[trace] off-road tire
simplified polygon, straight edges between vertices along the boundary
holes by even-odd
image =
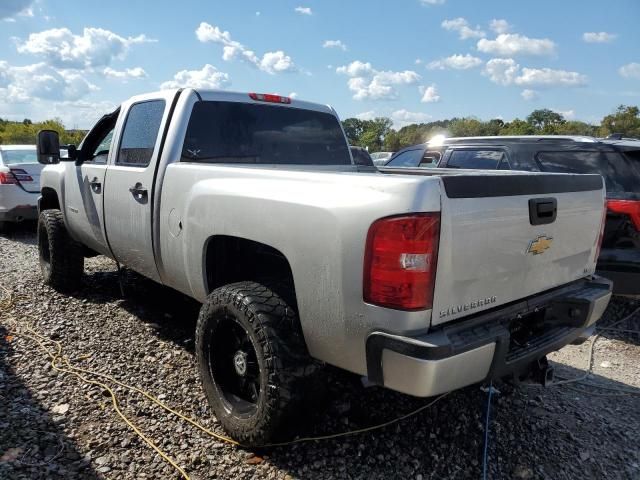
[[[37,236],[40,266],[44,283],[61,292],[69,292],[75,290],[79,286],[84,268],[83,246],[69,236],[64,223],[62,212],[56,209],[42,211],[39,216],[37,231]]]
[[[245,281],[227,285],[214,290],[207,298],[200,311],[196,329],[196,351],[201,381],[213,413],[227,432],[244,446],[254,447],[261,446],[284,439],[303,412],[308,384],[314,381],[320,365],[312,360],[308,354],[302,335],[295,310],[282,299],[287,294],[279,295],[267,286],[257,282]],[[214,378],[211,365],[213,332],[221,321],[227,321],[231,317],[244,329],[255,349],[260,381],[260,390],[254,413],[247,417],[236,414],[225,399],[224,394]]]
[[[0,233],[5,233],[9,232],[10,227],[10,223],[6,221],[0,221]]]

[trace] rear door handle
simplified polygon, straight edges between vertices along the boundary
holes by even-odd
[[[140,182],[137,182],[134,186],[130,187],[129,190],[136,198],[137,199],[141,199],[147,196],[148,192],[146,188],[144,188]]]
[[[89,184],[92,189],[95,193],[101,193],[101,183],[97,177],[94,177],[90,182]]]
[[[553,223],[555,221],[557,214],[557,198],[550,197],[546,198],[529,199],[529,209],[530,225],[541,225]]]

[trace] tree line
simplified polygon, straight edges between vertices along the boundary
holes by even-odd
[[[385,117],[363,120],[356,118],[348,118],[343,121],[343,127],[351,145],[368,148],[369,152],[384,151],[396,151],[405,147],[425,142],[439,133],[451,137],[511,135],[582,135],[598,137],[605,137],[614,133],[620,133],[627,137],[640,138],[640,109],[636,106],[620,105],[613,113],[604,117],[598,126],[580,121],[568,120],[560,113],[547,109],[534,110],[523,120],[517,118],[509,122],[498,119],[483,121],[473,117],[458,118],[408,125],[396,130],[392,128],[392,120]]]
[[[7,120],[0,118],[0,144],[35,144],[37,131],[47,129],[57,131],[60,135],[60,141],[64,144],[73,144],[78,145],[86,133],[84,130],[67,130],[59,119],[48,120],[41,122],[33,122],[29,119],[25,119],[21,122]]]
[[[458,118],[408,125],[396,130],[392,128],[392,120],[383,116],[368,121],[349,117],[343,121],[344,130],[351,145],[366,147],[370,152],[383,151],[396,151],[405,147],[425,142],[435,135],[442,134],[452,137],[508,135],[584,135],[602,137],[615,133],[620,133],[627,137],[640,138],[640,111],[638,106],[630,106],[620,105],[613,113],[604,117],[598,125],[572,120],[566,120],[560,113],[547,109],[534,110],[524,120],[518,119],[508,122],[498,119],[483,121],[473,117]],[[61,143],[78,145],[87,132],[83,130],[67,130],[58,118],[37,123],[25,118],[22,122],[0,119],[0,144],[34,144],[37,132],[43,129],[56,130],[60,135]]]

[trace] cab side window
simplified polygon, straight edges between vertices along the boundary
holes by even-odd
[[[110,149],[114,131],[113,127],[103,138],[93,152],[89,160],[87,160],[99,164],[103,164],[107,162],[109,151]]]
[[[466,149],[462,150],[453,150],[447,162],[447,168],[474,169],[508,169],[508,162],[503,151],[495,150],[483,150]],[[506,163],[507,167],[504,166]]]
[[[125,123],[116,161],[116,164],[121,165],[140,167],[144,167],[148,166],[153,155],[154,150],[164,112],[165,108],[165,100],[153,100],[134,104],[129,110]]]

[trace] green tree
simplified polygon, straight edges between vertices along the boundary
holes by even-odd
[[[363,147],[368,148],[369,152],[381,151],[383,145],[384,139],[391,130],[392,121],[388,118],[384,117],[379,117],[372,120],[368,120],[364,121],[364,126],[362,134],[359,139],[359,145]]]
[[[597,127],[594,126],[581,121],[566,121],[566,122],[556,127],[556,134],[561,135],[578,135],[595,136],[597,133]]]
[[[468,117],[469,118],[464,118],[453,121],[449,126],[449,131],[452,137],[460,137],[481,136],[485,135],[487,130],[485,124],[476,118]]]
[[[539,109],[533,111],[527,118],[527,122],[535,128],[538,133],[547,134],[555,134],[558,126],[566,122],[564,118],[561,114],[549,109]]]
[[[62,144],[72,143],[73,144],[79,144],[86,132],[81,130],[66,130],[62,122],[57,119],[43,121],[34,123],[25,118],[25,121],[19,122],[4,121],[0,122],[0,144],[35,144],[38,130],[47,129],[57,131],[60,136],[60,140]]]
[[[384,151],[390,151],[394,152],[402,148],[400,138],[400,134],[396,131],[392,129],[386,134],[384,139],[383,146]]]
[[[608,115],[603,118],[599,131],[600,135],[605,136],[615,133],[620,133],[626,136],[640,138],[640,109],[636,106],[630,106],[620,105],[613,114]]]
[[[364,121],[357,118],[347,118],[342,122],[344,130],[350,145],[360,146],[360,138],[364,130]]]
[[[507,123],[502,127],[500,131],[500,135],[531,135],[535,134],[535,128],[529,123],[523,120],[517,118],[512,121]]]

